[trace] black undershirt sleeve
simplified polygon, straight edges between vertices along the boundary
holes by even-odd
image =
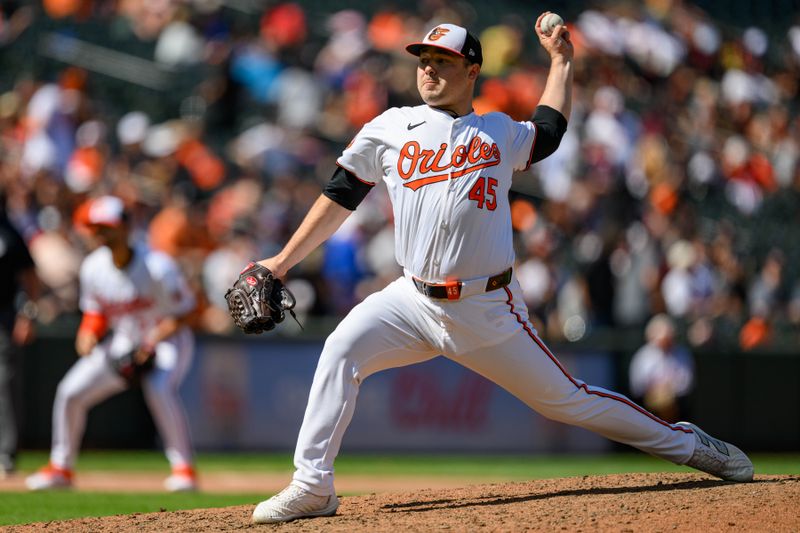
[[[356,208],[374,186],[357,178],[353,173],[341,167],[337,166],[336,170],[323,191],[323,194],[330,199],[349,210],[355,210]]]
[[[552,154],[558,147],[563,136],[567,128],[567,120],[560,112],[546,105],[538,105],[531,121],[536,125],[537,131],[535,141],[535,145],[532,152],[531,162],[537,162]]]

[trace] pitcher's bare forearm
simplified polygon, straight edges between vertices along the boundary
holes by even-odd
[[[568,120],[571,112],[572,100],[573,69],[572,60],[557,56],[552,59],[551,65],[545,88],[538,105],[546,105],[558,111]]]
[[[320,195],[300,225],[282,251],[273,257],[262,260],[258,263],[269,269],[279,278],[283,278],[289,269],[301,261],[326,240],[336,231],[352,212],[348,209],[331,200],[324,195]]]

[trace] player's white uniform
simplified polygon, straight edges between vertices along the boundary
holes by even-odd
[[[138,346],[157,322],[164,317],[185,315],[195,307],[195,299],[175,262],[168,255],[142,247],[135,248],[132,260],[124,269],[117,268],[108,247],[101,247],[87,256],[82,265],[80,275],[81,288],[80,307],[84,313],[100,314],[107,318],[110,332],[89,355],[79,359],[68,372],[58,386],[53,412],[53,442],[50,462],[61,468],[72,469],[84,431],[87,411],[94,405],[127,388],[127,382],[111,368],[106,359],[121,355]],[[194,346],[193,334],[183,326],[179,331],[156,345],[155,367],[141,380],[145,399],[164,443],[167,457],[173,467],[192,466],[192,452],[187,422],[177,390],[190,365]]]
[[[618,394],[588,385],[570,376],[542,342],[530,324],[519,283],[513,278],[507,287],[486,292],[487,279],[513,266],[514,256],[508,195],[513,171],[529,167],[536,138],[535,124],[513,122],[506,114],[468,115],[457,118],[425,105],[389,109],[364,127],[337,162],[367,184],[385,180],[394,210],[397,259],[406,275],[358,304],[328,338],[318,364],[296,450],[294,482],[312,493],[324,495],[333,493],[333,463],[354,410],[360,382],[379,370],[425,361],[441,354],[492,380],[547,417],[593,430],[607,437],[682,465],[691,458],[696,439],[687,428],[668,424]],[[420,293],[411,277],[430,282],[465,281],[459,299],[433,299]]]

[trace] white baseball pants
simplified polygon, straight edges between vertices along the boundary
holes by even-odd
[[[127,382],[111,368],[108,362],[110,342],[102,342],[88,355],[79,359],[61,380],[57,389],[53,410],[53,425],[51,462],[61,468],[73,468],[84,432],[88,410],[104,400],[128,388]],[[192,466],[193,458],[188,422],[177,390],[190,366],[194,349],[194,339],[190,330],[184,328],[156,345],[155,367],[142,380],[141,384],[145,400],[164,444],[166,456],[172,467]]]
[[[408,278],[400,278],[381,291],[368,297],[348,314],[326,341],[315,374],[296,449],[294,482],[317,495],[334,494],[334,463],[344,434],[353,414],[360,383],[370,375],[381,370],[426,361],[441,354],[496,383],[548,418],[585,428],[678,464],[688,462],[694,450],[695,437],[684,428],[666,423],[620,394],[588,385],[570,376],[539,338],[529,321],[520,286],[515,278],[508,287],[456,301],[434,300],[420,294]]]

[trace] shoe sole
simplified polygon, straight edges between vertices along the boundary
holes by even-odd
[[[72,484],[60,485],[38,486],[31,486],[26,483],[26,487],[29,491],[36,492],[40,491],[61,490],[67,490],[72,489]]]
[[[338,509],[340,502],[336,497],[329,506],[318,511],[306,513],[301,513],[278,518],[273,518],[269,517],[263,518],[257,518],[254,513],[252,519],[252,523],[257,524],[282,523],[305,518],[311,518],[333,516]]]
[[[197,492],[199,491],[198,487],[194,486],[192,487],[181,487],[177,488],[173,487],[165,487],[165,488],[168,492],[175,493],[188,493]]]

